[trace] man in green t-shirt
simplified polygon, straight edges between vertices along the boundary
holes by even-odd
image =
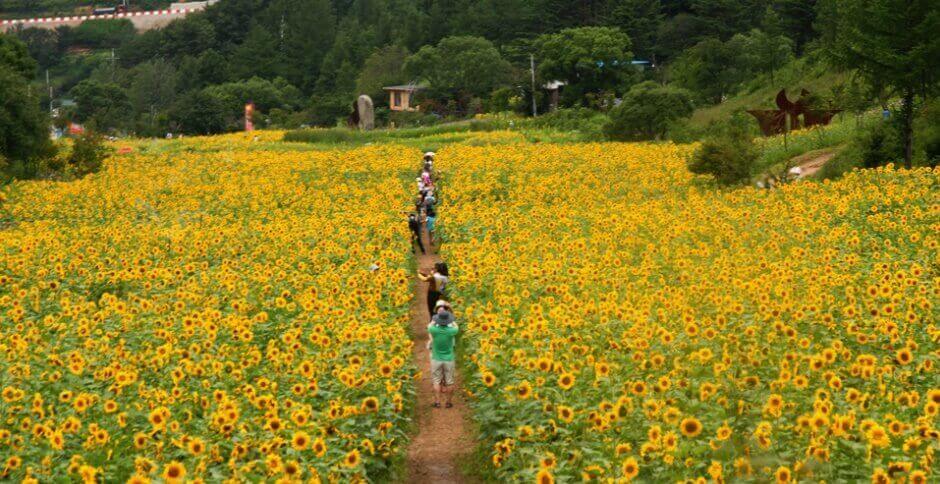
[[[440,408],[440,397],[443,392],[445,396],[447,409],[452,407],[452,395],[455,383],[455,338],[459,331],[452,313],[443,307],[438,306],[438,312],[433,317],[428,329],[430,335],[431,365],[431,371],[434,390],[434,408]]]

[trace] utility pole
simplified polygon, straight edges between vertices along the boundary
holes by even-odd
[[[47,87],[49,95],[49,106],[50,118],[53,114],[53,92],[50,80],[49,70],[46,68],[45,74]]]
[[[534,54],[530,54],[530,63],[531,81],[532,111],[533,117],[537,116],[536,86],[535,75],[535,71]]]
[[[112,80],[111,78],[113,84],[114,81],[115,73],[116,66],[115,65],[116,58],[115,54],[115,50],[113,47],[111,50],[111,54]]]

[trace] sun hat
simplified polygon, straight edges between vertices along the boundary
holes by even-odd
[[[431,151],[427,152],[424,155],[425,158],[434,158],[436,155],[436,153]]]
[[[454,318],[451,312],[443,312],[441,313],[435,314],[432,320],[436,325],[441,326],[447,326],[454,322]]]
[[[436,310],[443,306],[449,308],[450,306],[448,302],[444,300],[438,300],[435,305],[434,309]]]

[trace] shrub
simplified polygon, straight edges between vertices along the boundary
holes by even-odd
[[[100,136],[90,132],[75,139],[67,162],[70,170],[73,175],[80,178],[92,173],[98,172],[103,164],[103,160],[108,156],[110,150],[104,145]]]
[[[749,132],[741,123],[732,121],[704,140],[693,156],[688,165],[689,170],[697,174],[711,174],[720,185],[731,185],[745,183],[753,176],[760,151]]]
[[[940,163],[940,100],[934,100],[925,107],[918,118],[914,121],[916,156],[918,163],[926,166],[935,167]]]
[[[659,139],[665,136],[667,130],[671,123],[691,115],[694,109],[691,95],[687,90],[671,87],[664,87],[652,81],[646,81],[633,86],[624,97],[621,104],[611,110],[609,114],[610,120],[604,127],[604,132],[607,137],[614,140],[640,140]]]

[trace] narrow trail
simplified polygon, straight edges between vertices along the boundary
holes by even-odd
[[[812,151],[793,159],[793,164],[801,170],[797,178],[804,178],[812,176],[816,173],[829,161],[836,156],[838,150],[830,148]]]
[[[429,337],[427,329],[430,319],[426,304],[427,283],[415,278],[415,295],[412,305],[413,358],[422,375],[417,385],[417,431],[409,447],[407,458],[407,483],[465,483],[473,481],[462,475],[459,465],[463,457],[472,451],[474,443],[470,434],[469,411],[461,390],[462,378],[458,371],[456,378],[457,388],[453,396],[453,408],[433,408],[433,391],[430,375],[430,355],[426,346]],[[419,270],[430,270],[440,259],[431,247],[425,231],[421,236],[429,254],[416,254]]]

